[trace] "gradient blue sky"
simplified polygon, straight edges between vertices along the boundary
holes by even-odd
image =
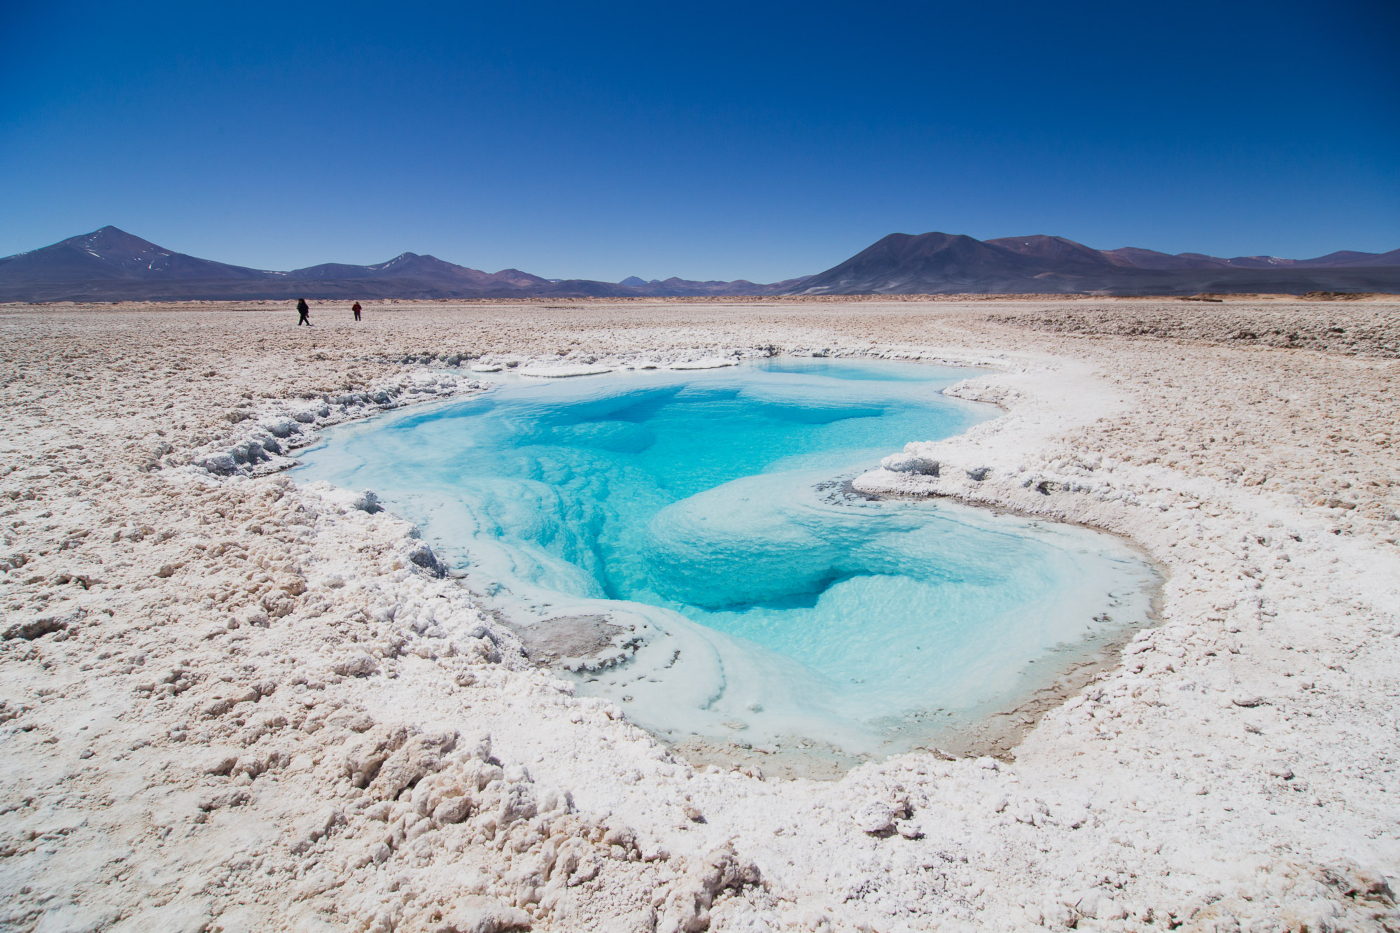
[[[1061,234],[1093,246],[1309,257],[1344,248],[1384,252],[1400,243],[1400,3],[1355,1],[1114,3],[427,4],[3,4],[0,39],[0,256],[36,247],[110,223],[183,253],[280,270],[327,261],[371,263],[409,249],[491,271],[510,266],[548,276],[617,280],[625,276],[775,280],[824,270],[890,232],[963,232],[979,238],[1039,233]]]

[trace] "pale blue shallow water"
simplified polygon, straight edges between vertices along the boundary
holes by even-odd
[[[925,740],[944,722],[1007,705],[1040,686],[1060,667],[1147,615],[1152,572],[1114,537],[953,506],[901,501],[870,502],[842,493],[840,484],[909,442],[958,434],[996,411],[941,396],[939,390],[969,373],[914,364],[780,359],[717,370],[629,372],[558,380],[509,377],[483,397],[383,417],[336,431],[306,457],[298,476],[376,492],[396,511],[417,522],[442,554],[470,571],[468,580],[521,622],[593,612],[636,630],[644,644],[629,663],[579,678],[582,692],[610,697],[639,722],[668,737],[727,736],[765,744],[817,739],[857,753],[897,750]]]

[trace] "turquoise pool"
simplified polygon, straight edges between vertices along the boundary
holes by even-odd
[[[1016,702],[1061,667],[1148,618],[1153,571],[1115,537],[940,503],[865,500],[842,485],[909,441],[951,437],[997,412],[946,397],[939,390],[970,373],[925,365],[779,358],[715,370],[621,372],[552,381],[505,375],[492,391],[469,400],[395,413],[332,431],[323,445],[305,454],[298,476],[376,492],[393,510],[421,524],[425,535],[489,602],[520,624],[548,625],[550,619],[594,614],[630,632],[626,662],[575,675],[581,692],[614,699],[637,722],[668,738],[730,738],[756,744],[819,742],[864,755],[895,751],[926,741],[941,727]]]

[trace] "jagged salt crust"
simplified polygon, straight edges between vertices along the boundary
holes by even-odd
[[[263,404],[257,413],[241,410],[231,414],[239,428],[238,435],[232,444],[227,441],[172,456],[173,450],[151,464],[152,468],[184,462],[191,463],[219,476],[256,476],[278,472],[296,464],[291,452],[319,441],[316,429],[394,409],[407,404],[448,398],[482,391],[487,385],[454,373],[438,372],[412,372],[379,382],[364,390],[330,394],[301,403],[278,401]]]

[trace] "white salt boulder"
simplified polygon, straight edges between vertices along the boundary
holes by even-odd
[[[902,452],[890,455],[884,458],[881,463],[883,469],[893,472],[933,476],[938,476],[940,464],[937,460],[915,454]]]

